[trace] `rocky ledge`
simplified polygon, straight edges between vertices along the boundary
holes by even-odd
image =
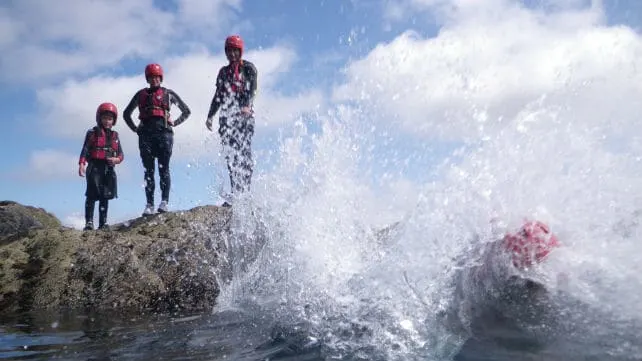
[[[231,268],[226,256],[226,245],[230,235],[231,212],[229,208],[203,206],[184,211],[159,214],[115,225],[106,231],[82,231],[64,227],[56,217],[42,209],[5,201],[0,203],[0,314],[47,309],[133,309],[158,311],[179,309],[188,310],[204,309],[213,306],[220,291],[220,284],[231,279]]]

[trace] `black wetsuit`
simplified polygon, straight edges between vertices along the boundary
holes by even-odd
[[[221,68],[218,74],[216,82],[216,90],[208,112],[208,119],[212,118],[220,108],[219,125],[218,130],[225,153],[230,179],[232,193],[241,193],[249,190],[253,171],[253,163],[251,147],[251,143],[254,132],[253,104],[257,89],[257,68],[250,62],[243,59],[240,63],[230,64]],[[253,112],[249,115],[242,115],[239,110],[244,107],[249,107]]]
[[[162,201],[168,201],[171,187],[170,167],[169,167],[173,146],[173,126],[177,126],[185,121],[191,113],[189,108],[173,90],[162,88],[145,88],[136,93],[123,112],[123,117],[130,129],[139,135],[139,147],[141,159],[145,170],[144,174],[146,199],[148,205],[154,205],[155,179],[155,159],[158,159],[158,163],[161,193]],[[159,89],[163,90],[163,102],[167,107],[165,116],[153,115],[141,108],[141,102],[140,98],[145,91],[148,97]],[[170,126],[169,119],[169,108],[171,104],[177,105],[182,113]],[[138,107],[141,121],[137,127],[131,117],[132,111]]]
[[[79,163],[83,164],[87,163],[86,174],[86,184],[85,219],[86,223],[93,223],[93,219],[95,206],[95,202],[99,200],[99,227],[103,227],[106,223],[108,210],[108,200],[112,199],[117,197],[117,179],[115,169],[107,163],[106,158],[113,157],[118,157],[122,162],[124,155],[120,143],[117,131],[106,129],[97,126],[87,131],[80,155]]]

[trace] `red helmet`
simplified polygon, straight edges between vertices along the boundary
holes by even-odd
[[[163,70],[162,68],[159,64],[153,63],[152,64],[148,64],[145,68],[145,75],[146,79],[150,78],[152,76],[159,76],[162,82],[163,76]]]
[[[503,240],[505,249],[509,252],[511,258],[514,266],[520,269],[526,268],[545,259],[552,250],[560,245],[557,237],[551,232],[546,224],[538,221],[529,221],[524,224],[516,234],[506,234]]]
[[[114,118],[113,126],[114,124],[115,126],[118,115],[117,107],[112,103],[103,103],[98,106],[96,113],[96,121],[100,126],[100,118],[103,112],[109,112],[113,114]]]
[[[244,48],[244,43],[242,39],[239,35],[231,35],[226,38],[225,43],[225,49],[230,48],[238,49],[241,51],[241,55],[242,55]]]

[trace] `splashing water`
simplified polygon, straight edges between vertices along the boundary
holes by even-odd
[[[356,359],[451,359],[469,336],[444,328],[437,316],[453,306],[454,275],[479,260],[472,255],[474,248],[501,235],[490,221],[500,219],[504,230],[515,229],[525,218],[546,221],[563,243],[535,273],[548,290],[562,289],[568,297],[617,320],[641,321],[642,266],[635,260],[639,250],[638,204],[640,163],[632,150],[613,150],[607,123],[591,127],[578,127],[573,110],[545,97],[524,108],[511,120],[499,119],[494,127],[480,127],[480,138],[465,144],[435,168],[440,179],[417,186],[416,205],[410,210],[389,208],[395,193],[372,187],[379,180],[363,160],[377,158],[371,154],[375,128],[367,126],[359,111],[343,107],[325,117],[317,117],[318,131],[300,121],[291,137],[282,140],[277,167],[256,177],[251,202],[233,208],[239,232],[249,234],[260,228],[266,243],[257,251],[257,260],[235,274],[234,280],[224,288],[220,300],[220,308],[242,307],[249,304],[258,305],[284,324],[305,324],[311,343],[320,339],[329,356]],[[572,320],[599,328],[601,324],[582,308],[566,307],[565,312],[573,314]],[[642,352],[639,345],[629,344],[611,353],[633,354]],[[605,337],[602,332],[582,336],[589,343]],[[488,123],[488,116],[478,113],[470,116],[476,123]],[[463,266],[454,260],[463,256],[466,261]],[[565,284],[558,284],[560,274],[564,275]],[[481,294],[490,294],[490,290],[482,288]],[[390,222],[385,230],[381,222]]]

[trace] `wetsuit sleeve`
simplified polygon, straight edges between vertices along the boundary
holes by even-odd
[[[138,105],[138,96],[140,91],[133,96],[133,97],[123,112],[123,118],[125,121],[127,125],[133,132],[137,132],[137,127],[134,123],[131,116],[133,111]]]
[[[181,115],[173,122],[175,127],[184,122],[190,115],[191,111],[184,101],[171,89],[167,89],[170,104],[175,104],[181,110]]]
[[[82,149],[80,155],[79,160],[79,164],[86,164],[88,159],[89,159],[90,151],[91,138],[93,134],[93,130],[89,130],[86,134]]]
[[[250,62],[245,62],[247,77],[248,86],[247,97],[245,100],[245,104],[241,104],[241,106],[247,106],[252,108],[257,91],[258,85],[258,73],[256,68],[254,64]]]
[[[219,70],[216,82],[216,89],[208,113],[207,117],[208,119],[214,116],[219,109],[222,103],[223,96],[224,82],[223,78],[224,72],[224,67]]]
[[[122,162],[124,159],[124,155],[121,144],[119,135],[117,131],[114,131],[115,134],[118,140],[117,144],[118,146],[117,150],[116,151],[116,156],[119,160],[119,162]]]

